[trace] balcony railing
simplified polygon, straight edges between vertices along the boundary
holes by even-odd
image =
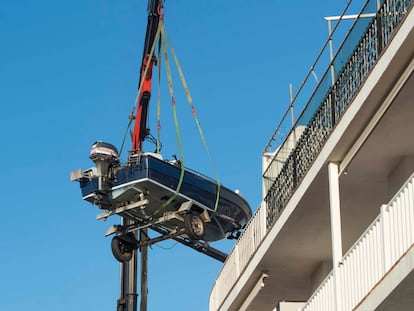
[[[284,135],[284,139],[295,136],[294,129],[305,127],[292,151],[285,161],[281,169],[272,169],[272,165],[280,165],[277,151],[263,175],[265,186],[268,191],[263,203],[257,210],[223,266],[210,295],[210,310],[218,310],[254,254],[267,233],[273,226],[294,192],[300,183],[327,140],[329,135],[340,120],[354,96],[378,59],[383,49],[387,45],[412,4],[413,0],[383,0],[377,10],[378,0],[367,0],[332,59],[325,63],[326,69],[319,82],[307,101],[298,119],[288,134]],[[300,105],[300,99],[309,88],[307,87],[316,67],[325,61],[320,57],[325,54],[338,26],[342,22],[341,18],[336,25],[291,103],[267,145],[265,152],[272,152],[273,144],[281,132],[286,126],[290,109],[294,104],[296,108]],[[349,1],[341,16],[345,16],[351,2]],[[372,13],[378,11],[372,18],[365,18]],[[277,175],[273,176],[276,170]]]
[[[220,273],[220,276],[217,280],[210,295],[210,310],[217,310],[223,301],[225,297],[230,291],[236,282],[238,277],[246,266],[264,238],[266,233],[266,209],[262,207],[259,207],[256,212],[250,220],[245,230],[240,237],[232,251],[229,255]]]
[[[383,49],[389,41],[396,28],[406,14],[413,1],[385,0],[376,14],[372,15],[373,9],[377,4],[377,0],[368,0],[363,7],[357,18],[323,74],[322,78],[311,95],[294,126],[286,137],[291,136],[295,128],[306,125],[306,127],[277,176],[272,176],[272,165],[279,165],[277,152],[262,176],[268,185],[268,192],[264,199],[267,204],[267,228],[272,227],[276,220],[324,145],[330,134],[345,112],[349,104],[376,62]],[[279,125],[268,144],[265,151],[270,151],[272,143],[286,121],[289,113],[285,113],[285,119]],[[319,55],[323,55],[323,51],[329,47],[326,43]],[[311,74],[308,74],[306,79],[302,85],[306,85]],[[300,97],[297,93],[291,105],[295,105],[295,99]],[[322,61],[318,57],[317,61],[311,68],[315,68],[317,62]],[[369,19],[365,16],[374,16]],[[339,21],[334,30],[339,26]],[[349,59],[344,63],[344,58]],[[332,39],[331,35],[327,42]]]
[[[343,258],[338,268],[337,280],[339,296],[335,294],[334,285],[334,275],[332,271],[325,280],[310,298],[307,304],[303,307],[302,311],[329,311],[337,309],[342,310],[353,310],[387,273],[414,244],[414,173],[387,206],[382,206],[380,214]],[[337,299],[338,306],[334,307]]]

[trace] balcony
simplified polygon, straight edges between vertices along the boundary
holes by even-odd
[[[304,103],[302,112],[288,134],[284,135],[277,149],[271,150],[290,116],[288,109],[265,150],[266,166],[263,176],[264,199],[223,266],[210,295],[210,310],[273,310],[280,301],[295,301],[308,302],[302,310],[350,310],[357,306],[361,308],[373,299],[375,290],[393,269],[393,259],[398,262],[411,252],[412,240],[403,241],[402,232],[391,226],[389,219],[394,210],[394,196],[414,170],[414,144],[410,143],[414,127],[414,105],[410,102],[414,95],[413,59],[414,49],[414,14],[411,9],[412,1],[389,1],[381,1],[379,8],[376,1],[367,1],[344,39],[326,65],[325,74]],[[338,254],[332,234],[339,228],[331,225],[330,177],[327,166],[333,162],[338,169],[340,212],[340,261],[332,260]],[[322,57],[330,47],[335,32],[335,27],[292,102],[297,110],[307,89],[306,85],[314,67],[323,63]],[[397,245],[403,244],[391,261],[383,243],[394,233],[395,237]],[[391,303],[395,287],[391,288],[389,296],[375,302],[384,306]],[[408,227],[414,226],[414,219],[404,216]],[[412,216],[414,206],[407,204],[408,211]],[[382,266],[370,259],[377,256]],[[367,270],[372,261],[374,271]],[[356,287],[355,294],[349,287]],[[366,274],[367,278],[356,278]]]
[[[338,282],[336,283],[333,269],[312,296],[302,310],[307,311],[313,310],[317,311],[346,310],[369,310],[378,309],[378,300],[391,294],[390,283],[398,281],[397,285],[408,276],[412,279],[414,274],[414,173],[390,202],[380,208],[380,213],[373,222],[339,262],[336,273]],[[382,303],[383,310],[412,310],[413,297],[409,297],[409,301],[401,301],[392,297]],[[395,290],[394,295],[398,296],[402,289]],[[412,287],[414,282],[408,279]],[[387,278],[394,279],[388,282]],[[386,282],[388,286],[381,284]],[[382,297],[374,297],[378,294]],[[393,304],[392,309],[388,305]]]

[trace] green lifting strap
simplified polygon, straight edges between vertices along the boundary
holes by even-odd
[[[176,107],[176,103],[174,97],[174,91],[171,72],[171,69],[169,61],[168,54],[165,37],[164,26],[163,20],[160,21],[161,31],[161,38],[164,55],[166,66],[168,85],[171,98],[176,135],[179,152],[179,156],[181,164],[180,177],[174,195],[169,198],[156,212],[156,213],[160,210],[169,205],[177,196],[181,188],[184,177],[185,170],[184,165],[183,151],[182,149],[181,138],[178,121]]]
[[[216,212],[218,208],[221,184],[205,138],[201,125],[197,116],[196,112],[190,92],[181,67],[170,38],[167,33],[163,19],[161,19],[159,23],[153,45],[150,52],[149,57],[152,58],[155,50],[156,43],[159,37],[161,38],[161,45],[158,51],[158,81],[160,84],[161,66],[161,50],[163,50],[166,66],[168,85],[171,99],[175,129],[177,139],[177,143],[179,151],[179,157],[181,164],[180,176],[174,195],[169,198],[156,212],[156,213],[171,203],[178,195],[183,182],[185,170],[183,152],[175,101],[171,70],[168,54],[166,37],[168,39],[168,43],[172,53],[184,90],[194,118],[211,166],[216,179],[217,185],[216,202],[215,200],[214,212]],[[160,131],[161,127],[160,120],[161,111],[160,98],[160,87],[158,87],[157,114],[157,153],[160,153]],[[135,100],[134,105],[125,134],[123,138],[120,150],[121,155],[126,138],[128,132],[132,123],[133,117],[133,113],[136,108],[140,94],[143,82],[142,80]],[[148,66],[144,70],[144,76],[147,74]]]
[[[160,88],[161,80],[161,49],[161,45],[159,45],[158,53],[157,57],[158,61],[158,86],[157,107],[157,136],[156,149],[156,153],[160,153],[161,149],[161,90],[160,92],[161,86]]]
[[[218,207],[219,202],[220,188],[221,187],[217,172],[212,158],[203,132],[198,118],[196,112],[190,92],[187,84],[181,67],[176,54],[170,38],[165,28],[165,25],[163,25],[163,33],[167,37],[170,48],[177,68],[184,90],[193,115],[199,132],[201,138],[205,149],[210,162],[211,167],[215,176],[217,184],[217,191],[215,204],[214,208],[214,212],[216,212]]]

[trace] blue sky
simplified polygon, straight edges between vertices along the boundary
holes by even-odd
[[[0,0],[0,130],[2,143],[0,181],[2,214],[0,248],[0,310],[114,310],[119,294],[119,267],[110,250],[110,239],[103,236],[107,228],[119,220],[114,218],[102,223],[94,219],[100,210],[81,199],[79,185],[69,181],[69,172],[78,168],[85,169],[93,165],[88,156],[91,144],[98,139],[120,146],[136,94],[146,21],[147,0],[96,0],[46,1]],[[322,16],[340,15],[347,1],[313,1],[181,0],[167,0],[165,12],[166,25],[186,76],[208,145],[221,182],[230,189],[240,189],[255,211],[261,200],[261,153],[289,102],[289,82],[296,90],[327,37],[327,26]],[[221,263],[171,241],[166,241],[149,249],[149,310],[208,310],[209,293],[221,267]],[[174,78],[186,166],[212,176],[212,171],[178,79]],[[172,120],[168,91],[164,80],[162,88],[163,155],[167,159],[178,153]],[[226,252],[230,250],[234,242],[224,241],[212,245]],[[156,114],[155,96],[151,104],[150,114]],[[155,135],[155,122],[152,118],[149,125]]]

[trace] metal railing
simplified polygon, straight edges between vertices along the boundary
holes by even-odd
[[[383,2],[377,14],[372,15],[373,9],[378,4],[377,0],[368,0],[358,15],[364,18],[356,18],[354,22],[325,71],[320,81],[310,97],[295,124],[285,139],[292,135],[295,128],[307,125],[277,176],[273,176],[272,165],[280,165],[277,151],[263,175],[264,180],[272,181],[264,200],[267,204],[267,227],[271,228],[297,187],[300,183],[327,140],[331,132],[338,123],[368,74],[378,59],[381,52],[392,36],[397,26],[406,14],[412,2],[408,0],[387,0]],[[264,152],[269,151],[274,140],[281,128],[283,121],[279,125],[268,144]],[[298,94],[294,97],[292,105],[299,96]],[[326,43],[322,51],[328,48],[328,44]],[[340,23],[341,17],[334,30],[335,31]],[[310,75],[309,73],[306,78],[308,82]],[[332,34],[327,41],[328,42],[332,39]],[[283,117],[287,120],[287,112]],[[369,19],[365,16],[374,16]],[[317,65],[313,64],[312,70]]]
[[[234,286],[266,235],[275,223],[283,209],[324,145],[333,129],[340,119],[381,53],[412,4],[412,0],[367,0],[358,16],[365,16],[377,10],[378,1],[381,5],[374,18],[357,18],[343,40],[332,60],[325,62],[326,69],[319,83],[306,102],[300,116],[291,130],[284,138],[294,137],[293,129],[305,126],[295,146],[290,154],[286,159],[281,169],[272,170],[272,163],[281,166],[276,153],[262,177],[270,183],[269,189],[263,203],[254,214],[226,261],[212,289],[210,296],[210,310],[218,310]],[[315,62],[295,96],[292,103],[297,108],[301,97],[310,88],[306,86],[312,76],[318,64],[323,63],[321,56],[325,54],[337,28],[341,21],[340,19],[324,45]],[[265,149],[265,152],[273,152],[272,145],[277,139],[279,133],[290,119],[288,118],[290,105]],[[341,16],[345,15],[352,0],[348,3]],[[277,176],[272,175],[276,170]]]
[[[401,258],[404,254],[414,246],[414,173],[387,206],[382,206],[380,215],[373,222],[359,239],[344,256],[338,269],[339,296],[335,296],[333,276],[332,271],[303,307],[302,311],[327,311],[336,310],[331,301],[338,300],[338,309],[343,310],[353,310],[380,281],[386,274]]]

